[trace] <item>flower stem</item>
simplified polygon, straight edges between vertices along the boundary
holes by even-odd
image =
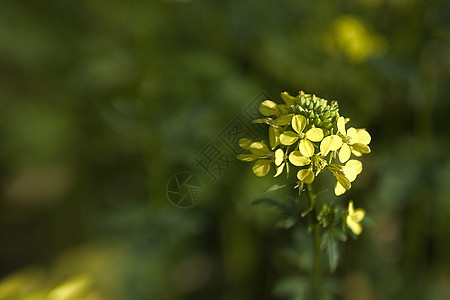
[[[321,252],[320,245],[321,235],[320,228],[319,224],[317,220],[316,199],[316,195],[313,191],[311,184],[306,184],[306,192],[311,212],[310,212],[309,216],[310,226],[312,226],[312,229],[314,237],[314,262],[312,278],[312,283],[311,287],[313,299],[317,299],[317,289],[319,288],[322,276],[321,267]]]

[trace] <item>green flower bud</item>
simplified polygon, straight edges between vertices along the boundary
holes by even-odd
[[[321,210],[317,216],[317,219],[319,223],[320,224],[325,228],[334,223],[336,218],[335,217],[338,211],[338,209],[334,207],[334,206],[333,202],[329,205],[323,205]]]

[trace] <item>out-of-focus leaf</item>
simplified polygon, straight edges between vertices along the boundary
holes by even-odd
[[[265,205],[278,211],[282,213],[288,214],[289,212],[289,210],[287,206],[279,202],[269,198],[261,198],[263,199],[259,199],[252,201],[253,206],[254,205]]]
[[[276,191],[283,188],[287,186],[288,185],[282,185],[276,184],[274,185],[273,185],[268,189],[263,192],[264,193],[266,193]]]
[[[280,297],[288,297],[288,299],[297,300],[304,300],[308,299],[307,294],[309,285],[308,283],[308,279],[303,277],[289,277],[283,279],[276,284],[273,290],[273,295]]]
[[[279,229],[288,229],[293,227],[297,222],[298,218],[295,217],[291,215],[288,216],[283,218],[276,223],[275,227]]]
[[[338,247],[337,242],[332,232],[328,231],[326,231],[323,235],[321,241],[321,246],[320,244],[321,249],[326,251],[328,259],[330,272],[332,272],[333,273],[336,269],[338,265],[339,259],[339,251]]]

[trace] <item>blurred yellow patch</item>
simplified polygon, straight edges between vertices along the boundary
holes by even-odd
[[[366,212],[362,209],[356,209],[355,211],[353,201],[349,202],[348,210],[348,214],[346,219],[347,225],[356,235],[360,235],[362,231],[362,227],[360,223],[364,218]]]
[[[77,276],[79,277],[72,278],[51,290],[48,295],[48,300],[54,300],[75,299],[82,299],[86,298],[87,291],[88,291],[92,283],[90,278],[87,276]]]
[[[386,40],[381,36],[373,32],[360,20],[357,17],[348,15],[341,15],[332,23],[332,33],[327,42],[330,51],[339,51],[343,53],[351,60],[355,62],[361,62],[366,60],[371,57],[382,54],[386,51]]]

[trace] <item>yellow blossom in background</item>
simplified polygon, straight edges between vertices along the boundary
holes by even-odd
[[[370,30],[360,19],[355,16],[347,15],[341,15],[332,23],[332,33],[328,40],[329,48],[332,51],[338,50],[342,52],[350,59],[355,62],[361,62],[384,52],[386,47],[386,42],[384,38]]]
[[[359,235],[360,235],[362,231],[362,227],[360,223],[363,219],[365,215],[365,211],[362,209],[356,209],[355,211],[353,201],[349,202],[348,210],[348,214],[346,220],[347,226],[351,229],[354,234]]]

